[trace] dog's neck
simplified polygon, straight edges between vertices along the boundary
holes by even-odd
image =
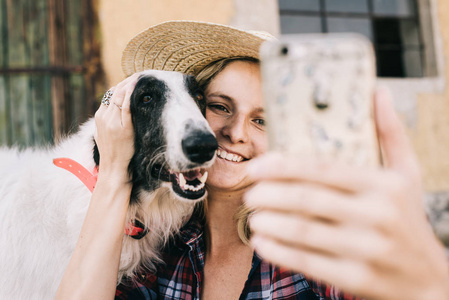
[[[91,191],[92,193],[94,189],[97,182],[98,173],[98,169],[99,168],[95,167],[92,173],[83,166],[77,162],[69,158],[55,158],[53,161],[54,164],[59,167],[68,171],[74,175]],[[125,229],[125,234],[135,239],[140,239],[146,235],[149,230],[142,223],[137,220],[128,223]]]

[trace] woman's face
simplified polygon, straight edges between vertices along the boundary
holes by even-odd
[[[244,189],[252,183],[247,177],[247,165],[250,160],[266,151],[267,145],[264,121],[265,117],[263,108],[260,71],[259,64],[245,61],[235,61],[227,65],[210,83],[205,92],[206,106],[206,118],[215,134],[219,145],[215,164],[210,169],[207,184],[210,189],[215,189],[231,191]]]

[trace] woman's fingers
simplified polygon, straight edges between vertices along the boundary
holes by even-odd
[[[328,191],[317,186],[309,184],[296,184],[283,182],[267,181],[262,184],[258,184],[245,194],[245,202],[247,206],[257,209],[266,209],[288,213],[297,213],[314,218],[322,218],[331,221],[339,221],[339,211],[344,215],[352,205],[345,197],[351,196],[342,194],[342,192],[331,193]],[[334,209],[338,209],[337,213]]]
[[[122,106],[126,98],[127,92],[128,94],[131,89],[131,93],[134,88],[139,76],[138,74],[133,74],[133,75],[127,78],[118,84],[112,96],[111,100],[113,100],[113,102],[119,106]]]
[[[390,226],[389,220],[394,218],[394,213],[393,208],[386,203],[384,199],[385,195],[378,193],[367,193],[359,195],[330,190],[317,185],[305,184],[300,184],[272,181],[266,181],[253,187],[245,196],[245,201],[246,205],[256,210],[270,210],[280,212],[287,214],[296,214],[304,217],[321,220],[325,222],[355,224],[379,227]]]
[[[417,183],[419,182],[419,169],[416,157],[407,136],[404,128],[395,111],[393,106],[390,92],[384,88],[379,88],[376,94],[374,105],[376,124],[380,143],[382,147],[387,165],[387,168],[389,168],[399,172],[405,177],[410,178]]]
[[[136,75],[130,79],[129,85],[127,85],[127,87],[125,95],[122,103],[121,104],[121,115],[122,123],[124,127],[132,127],[132,119],[130,109],[130,104],[131,96],[134,90],[136,84],[138,80],[138,76]]]
[[[110,115],[108,118],[114,125],[124,127],[130,127],[130,121],[131,117],[129,113],[129,104],[132,93],[137,82],[138,76],[135,74],[126,79],[117,86],[114,90],[114,92],[110,100],[110,104],[108,107],[108,112],[106,112]],[[126,104],[128,108],[123,113],[123,104]],[[115,122],[118,120],[120,122]]]
[[[307,161],[302,158],[297,156],[278,153],[269,153],[251,160],[248,167],[248,174],[255,180],[267,180],[291,182],[291,181],[324,185],[332,189],[344,192],[354,192],[363,191],[375,188],[381,188],[385,182],[379,175],[379,170],[375,169],[355,167],[343,163],[337,162]]]
[[[388,254],[389,247],[385,239],[374,231],[351,226],[341,225],[337,225],[317,219],[312,219],[298,215],[292,214],[286,214],[269,211],[261,211],[253,215],[250,220],[252,232],[256,235],[265,237],[294,248],[302,248],[319,253],[326,256],[345,257],[350,257],[353,259],[362,259],[375,261],[379,257]],[[358,241],[356,244],[351,241]]]

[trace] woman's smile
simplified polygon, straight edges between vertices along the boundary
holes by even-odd
[[[220,145],[217,151],[217,158],[231,162],[239,163],[247,160],[249,160],[240,154],[235,152],[233,152],[227,149],[225,149],[221,146]]]

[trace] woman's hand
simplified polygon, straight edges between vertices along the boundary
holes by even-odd
[[[107,173],[114,174],[127,175],[127,169],[134,152],[134,132],[130,110],[130,98],[138,79],[138,75],[134,74],[123,81],[113,88],[112,87],[113,94],[110,100],[110,105],[108,106],[102,104],[95,114],[95,118],[97,130],[95,135],[95,139],[100,153],[100,169],[103,174]]]
[[[276,154],[269,154],[254,161],[249,170],[252,177],[260,183],[245,195],[247,205],[259,211],[251,218],[252,242],[257,252],[266,259],[276,264],[322,280],[347,292],[370,299],[449,299],[449,266],[443,247],[435,237],[428,223],[421,203],[422,194],[418,164],[400,122],[395,114],[387,91],[379,91],[375,104],[377,129],[387,164],[385,169],[377,170],[361,169],[335,163],[306,162],[300,157],[287,157]]]
[[[78,241],[57,292],[56,299],[111,299],[115,296],[123,235],[132,186],[128,172],[128,166],[134,152],[134,130],[129,109],[130,105],[130,99],[139,75],[133,75],[116,86],[108,106],[102,104],[95,115],[97,130],[95,138],[100,154],[100,161],[98,181],[94,190]]]

